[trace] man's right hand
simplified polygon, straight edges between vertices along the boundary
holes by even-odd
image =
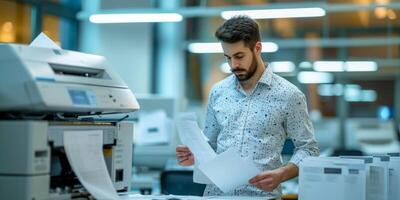
[[[176,148],[176,153],[177,159],[179,164],[183,166],[190,166],[194,164],[194,157],[192,153],[188,147],[184,145],[178,145]]]

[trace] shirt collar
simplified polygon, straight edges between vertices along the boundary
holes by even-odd
[[[272,82],[273,73],[271,68],[270,68],[269,64],[266,64],[265,69],[262,75],[259,80],[259,83],[266,84],[267,86],[271,86]],[[235,75],[232,75],[232,80],[235,84],[232,85],[238,90],[240,90],[241,87],[240,84]]]
[[[272,82],[272,78],[273,74],[271,67],[267,64],[266,63],[265,69],[261,77],[260,78],[259,82],[262,83],[266,84],[266,85],[270,86]]]

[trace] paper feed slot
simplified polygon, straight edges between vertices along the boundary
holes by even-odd
[[[106,79],[110,79],[110,77],[106,72],[104,69],[100,69],[81,67],[68,65],[64,65],[60,64],[51,63],[49,64],[54,73],[59,76],[68,76],[83,77],[87,78]]]

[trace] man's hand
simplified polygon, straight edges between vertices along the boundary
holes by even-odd
[[[183,166],[190,166],[194,164],[194,157],[192,153],[188,147],[183,145],[178,145],[176,148],[176,153],[177,159],[179,164]]]
[[[265,171],[250,179],[249,182],[249,183],[254,185],[262,190],[266,191],[271,192],[283,181],[283,177],[282,173],[283,173],[279,167],[278,169],[267,171]]]
[[[296,165],[289,163],[289,164],[280,168],[273,170],[265,171],[250,179],[248,183],[255,185],[256,187],[261,189],[265,191],[271,192],[276,188],[280,185],[279,184],[285,181],[295,177],[298,176],[298,168]]]

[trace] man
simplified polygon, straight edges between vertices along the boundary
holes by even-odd
[[[225,194],[214,185],[207,185],[204,195],[280,196],[281,192],[280,183],[298,176],[298,168],[301,161],[308,156],[318,156],[319,150],[313,134],[313,128],[308,115],[306,102],[304,94],[294,85],[272,72],[270,68],[264,64],[261,55],[262,47],[258,25],[255,21],[246,16],[238,16],[228,20],[216,31],[215,35],[221,43],[224,54],[231,68],[232,75],[215,84],[210,92],[205,123],[204,133],[209,139],[210,144],[217,153],[222,153],[234,145],[238,150],[240,155],[245,158],[251,158],[259,169],[263,172],[250,179],[248,185],[238,187],[231,194]],[[180,164],[186,166],[194,164],[194,157],[188,147],[181,145],[176,148],[177,158]],[[287,165],[282,166],[281,152],[286,139],[292,139],[296,148],[293,156]]]

